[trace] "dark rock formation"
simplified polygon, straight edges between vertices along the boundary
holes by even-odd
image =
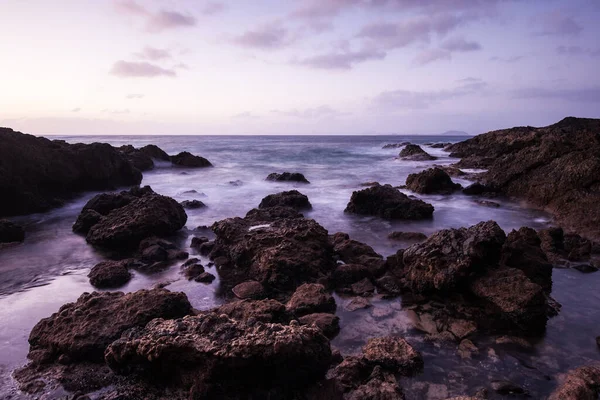
[[[98,223],[102,218],[102,214],[98,213],[98,212],[91,209],[86,209],[84,208],[78,217],[72,228],[73,232],[83,235],[87,235],[92,226]]]
[[[24,229],[20,226],[8,220],[0,219],[0,243],[23,242],[25,238],[25,233]]]
[[[577,234],[571,233],[565,233],[562,228],[556,227],[539,230],[539,235],[541,239],[541,246],[549,260],[555,264],[563,265],[572,262],[585,262],[590,261],[591,257],[600,255],[600,245],[590,240],[584,238]]]
[[[206,159],[202,157],[194,155],[186,151],[184,151],[174,156],[170,156],[170,159],[173,165],[182,167],[195,168],[212,167],[212,164]]]
[[[233,319],[246,322],[251,321],[259,321],[265,323],[282,323],[287,324],[291,317],[286,310],[286,307],[281,303],[273,299],[259,300],[247,300],[235,301],[223,305],[212,311],[218,314],[224,314]]]
[[[138,185],[141,181],[142,175],[118,150],[107,144],[69,144],[63,141],[54,141],[20,133],[7,128],[0,128],[0,202],[0,216],[8,216],[42,212],[61,205],[76,194],[83,191],[113,189],[120,186]]]
[[[389,337],[374,338],[369,340],[363,348],[364,359],[369,363],[374,365],[378,365],[395,373],[407,376],[419,371],[423,368],[423,359],[420,353],[415,350],[407,341],[399,337],[387,336]]]
[[[307,283],[298,287],[286,305],[286,309],[292,314],[298,317],[309,314],[318,313],[335,313],[336,305],[334,298],[330,294],[326,292],[325,288],[322,284]]]
[[[186,200],[179,203],[181,204],[183,208],[190,209],[197,209],[206,207],[206,206],[202,201],[196,200]]]
[[[427,239],[427,235],[423,233],[419,232],[410,232],[394,231],[396,232],[391,232],[388,236],[389,240],[406,241],[414,241],[418,242],[423,241]]]
[[[118,149],[124,157],[126,159],[136,168],[142,172],[154,169],[154,163],[151,157],[130,145],[125,145],[118,148]]]
[[[463,194],[468,195],[485,195],[494,194],[496,190],[488,186],[478,182],[475,182],[462,190]]]
[[[412,144],[408,144],[400,151],[399,155],[402,159],[412,161],[427,161],[436,160],[437,157],[432,156],[423,150],[420,146]]]
[[[591,365],[593,366],[584,366],[573,370],[568,373],[559,387],[553,392],[549,398],[549,400],[591,400],[597,399],[600,394],[600,366]]]
[[[337,335],[340,330],[339,321],[339,317],[333,314],[329,313],[314,313],[312,314],[308,314],[303,316],[297,319],[301,325],[314,326],[318,328],[327,338],[331,339]]]
[[[403,147],[412,144],[409,142],[401,142],[403,143],[387,144],[382,147],[384,149],[393,149]]]
[[[152,144],[143,147],[139,149],[139,151],[154,159],[162,161],[171,162],[170,157],[167,153],[157,146]]]
[[[224,398],[242,393],[251,398],[265,398],[265,394],[280,391],[284,393],[302,389],[314,382],[323,378],[331,362],[332,355],[328,341],[317,328],[295,324],[285,325],[254,322],[237,321],[216,313],[208,313],[176,320],[166,321],[158,319],[150,322],[146,327],[132,330],[107,348],[105,356],[107,364],[116,372],[124,374],[134,373],[141,378],[152,382],[157,378],[156,371],[161,371],[160,380],[190,391],[189,398]]]
[[[154,289],[125,294],[120,292],[90,293],[83,293],[76,302],[63,305],[57,313],[38,322],[29,335],[30,351],[28,357],[36,364],[51,362],[62,356],[74,361],[99,362],[104,361],[104,352],[107,346],[119,338],[124,331],[131,328],[144,326],[154,318],[176,318],[191,314],[192,309],[184,293],[172,293],[163,289]]]
[[[442,168],[434,167],[421,172],[409,175],[406,180],[406,187],[415,192],[422,194],[449,194],[461,188],[461,184],[455,184],[447,173]]]
[[[458,164],[462,166],[489,169],[482,176],[482,182],[505,195],[523,199],[533,205],[550,211],[562,226],[571,229],[595,239],[600,238],[600,210],[597,206],[600,200],[600,184],[597,177],[600,176],[600,120],[569,117],[553,125],[544,128],[522,127],[490,132],[450,146],[451,156],[463,158]]]
[[[205,283],[209,284],[213,282],[216,278],[216,276],[208,272],[203,272],[195,278],[193,279],[197,282]]]
[[[444,142],[440,143],[434,143],[429,146],[432,148],[444,148],[452,144],[453,143],[448,142],[444,143]]]
[[[353,192],[350,200],[344,212],[365,215],[372,215],[387,219],[396,219],[415,220],[431,218],[434,208],[431,204],[426,203],[422,200],[412,199],[391,186],[392,185],[385,185],[381,186],[376,186]]]
[[[232,291],[237,298],[242,299],[256,299],[254,300],[265,298],[267,294],[264,287],[260,282],[254,281],[247,281],[239,284],[233,287]]]
[[[96,287],[101,289],[108,288],[115,288],[125,285],[131,278],[131,274],[128,269],[129,260],[124,260],[122,261],[105,261],[98,264],[93,267],[88,275],[91,284]]]
[[[298,210],[308,209],[312,209],[312,206],[307,196],[295,190],[292,190],[269,195],[262,199],[261,203],[259,205],[259,209],[275,207],[289,207]]]
[[[307,184],[310,183],[302,173],[296,173],[285,172],[281,173],[272,173],[267,176],[266,181],[285,181],[305,183]]]

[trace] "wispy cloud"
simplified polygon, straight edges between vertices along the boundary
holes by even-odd
[[[535,33],[536,35],[545,36],[555,35],[556,36],[573,36],[578,35],[583,31],[583,27],[572,17],[563,13],[562,11],[557,10],[552,12],[546,13],[540,16],[536,21],[539,28]]]
[[[71,111],[71,112],[76,113],[80,112],[81,110],[81,108],[77,107],[78,108],[73,108]]]
[[[173,70],[163,68],[157,65],[146,62],[129,62],[121,60],[115,63],[110,71],[111,74],[122,78],[139,77],[157,77],[164,76],[175,77],[177,73]]]
[[[224,3],[220,2],[208,2],[202,9],[202,14],[207,15],[212,15],[220,13],[226,10],[228,8],[227,7]]]
[[[251,112],[243,112],[231,116],[232,119],[240,119],[247,120],[258,119],[261,117]]]
[[[127,109],[103,109],[102,111],[103,113],[116,114],[129,114],[131,110]]]
[[[262,49],[276,49],[284,47],[290,44],[293,40],[290,36],[288,30],[279,23],[268,23],[260,26],[252,30],[249,30],[240,35],[233,38],[233,42],[239,46]]]
[[[500,57],[496,56],[489,58],[489,61],[495,62],[510,63],[515,63],[520,61],[526,58],[528,56],[522,55],[517,55],[519,56],[505,57]]]
[[[528,99],[556,99],[569,102],[586,103],[600,103],[600,87],[579,88],[571,89],[544,88],[538,87],[532,87],[530,88],[525,88],[514,91],[512,96],[515,98]]]
[[[482,46],[478,42],[472,41],[468,41],[463,38],[458,37],[456,38],[452,38],[445,41],[441,44],[441,48],[453,52],[462,52],[477,51],[482,49]]]
[[[145,27],[148,32],[156,33],[171,29],[186,27],[191,27],[197,25],[197,20],[193,15],[173,10],[168,10],[164,9],[154,12],[149,10],[133,0],[117,0],[114,5],[118,11],[123,13],[144,18],[145,22]]]
[[[301,109],[281,110],[271,110],[272,113],[278,115],[287,117],[291,117],[305,119],[317,119],[330,118],[339,116],[348,115],[347,114],[334,109],[326,105],[323,105],[318,107],[312,108]]]
[[[152,61],[162,60],[171,58],[171,54],[169,50],[165,49],[161,49],[147,46],[141,51],[135,54],[135,56],[141,59]]]
[[[480,93],[488,86],[485,82],[481,81],[462,85],[452,89],[433,91],[417,91],[399,90],[382,92],[373,99],[373,104],[376,108],[395,109],[425,109],[435,104],[452,99]]]
[[[560,45],[562,46],[557,46],[556,50],[558,54],[563,55],[573,56],[586,55],[593,57],[600,57],[600,48],[593,50],[589,48],[584,48],[580,46],[566,46]]]
[[[386,52],[376,49],[365,49],[354,51],[345,49],[317,55],[301,59],[296,59],[292,61],[293,63],[317,69],[329,69],[348,70],[352,68],[355,64],[371,60],[379,60],[386,57]]]
[[[140,99],[145,97],[145,95],[143,94],[137,94],[133,93],[135,94],[130,94],[126,95],[126,98],[129,99]]]
[[[450,51],[442,49],[435,48],[433,49],[429,49],[422,52],[417,55],[413,60],[413,64],[421,66],[437,61],[442,60],[451,60],[452,56]]]

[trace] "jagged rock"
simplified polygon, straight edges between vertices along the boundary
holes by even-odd
[[[425,161],[436,160],[438,157],[432,156],[423,150],[420,146],[412,144],[408,144],[400,151],[399,155],[402,159],[412,161]]]
[[[25,238],[25,233],[24,229],[20,226],[8,220],[0,219],[0,243],[23,242]]]
[[[334,313],[336,309],[336,304],[334,299],[331,294],[327,293],[324,286],[320,284],[307,283],[298,287],[286,305],[287,311],[297,316],[315,313]]]
[[[409,376],[414,374],[423,368],[423,359],[420,353],[413,348],[404,338],[388,336],[386,337],[376,338],[370,339],[363,348],[364,359],[370,364],[377,365],[402,375]]]
[[[269,195],[263,198],[258,208],[261,209],[275,207],[289,207],[297,210],[308,209],[312,209],[312,206],[307,196],[295,190],[292,190]]]
[[[408,189],[421,194],[449,194],[461,188],[461,184],[455,184],[447,173],[443,169],[436,167],[409,175],[406,180],[406,185]]]
[[[216,278],[214,275],[208,272],[203,272],[195,278],[193,279],[197,282],[206,283],[212,283]]]
[[[242,393],[251,397],[261,398],[260,391],[269,392],[280,390],[288,391],[301,389],[323,378],[332,360],[332,354],[328,341],[317,328],[295,324],[285,325],[256,322],[252,324],[214,313],[208,313],[172,321],[156,319],[143,328],[132,330],[110,345],[105,354],[106,363],[117,373],[135,373],[142,379],[153,380],[154,372],[160,370],[162,379],[190,391],[190,398],[221,398]]]
[[[596,400],[600,394],[600,367],[595,365],[580,367],[569,372],[565,377],[561,385],[550,395],[549,400]]]
[[[264,287],[260,282],[254,281],[246,281],[248,282],[243,282],[235,286],[232,290],[235,296],[241,299],[260,299],[266,297],[267,294]]]
[[[206,159],[202,157],[194,155],[186,151],[184,151],[174,156],[170,156],[170,160],[172,163],[174,165],[182,167],[195,168],[212,167],[212,164]]]
[[[358,272],[358,267],[345,267],[339,264],[336,269],[337,273],[337,278],[341,278],[340,285],[343,280],[350,279],[345,283],[353,283],[365,277],[379,276],[385,272],[385,262],[382,256],[374,251],[372,247],[358,241],[350,239],[348,234],[338,232],[331,237],[331,241],[335,255],[342,261],[348,265],[363,265],[363,271],[368,271],[368,274],[352,282],[349,274],[353,274],[355,278],[363,272]],[[336,279],[335,272],[334,279]]]
[[[201,201],[197,200],[186,200],[179,203],[181,204],[183,208],[190,209],[197,209],[202,208],[207,206]]]
[[[125,294],[119,292],[83,293],[76,302],[63,305],[58,312],[38,322],[32,330],[29,337],[30,351],[28,357],[36,364],[51,362],[63,355],[74,361],[103,362],[105,348],[120,336],[127,329],[144,326],[154,318],[176,318],[191,314],[192,308],[184,294],[172,292],[162,289],[154,289]]]
[[[297,320],[301,323],[300,324],[309,326],[313,325],[317,327],[327,338],[331,339],[339,333],[340,329],[339,322],[339,318],[333,314],[329,313],[311,313],[313,314],[308,314],[301,317]]]
[[[92,285],[98,288],[115,288],[125,285],[131,278],[131,274],[128,270],[128,266],[129,260],[125,260],[121,261],[105,261],[95,265],[90,271],[88,277]]]
[[[190,247],[199,249],[201,245],[206,243],[210,241],[209,238],[203,236],[201,237],[196,237],[196,236],[192,238],[191,242]]]
[[[130,145],[125,145],[118,148],[121,153],[134,167],[143,172],[146,171],[154,169],[154,163],[151,157]]]
[[[487,186],[481,183],[477,182],[476,182],[466,187],[462,190],[463,194],[468,195],[480,195],[494,193],[494,189]]]
[[[538,232],[541,240],[541,246],[549,260],[556,264],[564,264],[568,261],[573,261],[577,262],[584,261],[589,261],[591,256],[600,253],[600,245],[590,240],[584,238],[577,234],[571,233],[565,233],[563,229],[559,227],[553,227],[551,228],[543,229]]]
[[[427,239],[427,235],[423,233],[419,232],[410,232],[394,231],[396,232],[391,232],[388,236],[389,240],[406,241],[414,241],[418,242],[423,241]]]
[[[308,184],[309,182],[302,173],[295,173],[285,172],[283,173],[272,173],[267,176],[266,181],[287,181],[304,183]]]
[[[91,209],[83,209],[72,228],[73,232],[84,235],[86,235],[92,227],[100,221],[103,215]]]
[[[8,128],[0,128],[0,203],[0,216],[13,216],[45,211],[61,205],[76,194],[85,191],[113,189],[120,186],[138,185],[142,179],[142,174],[115,148],[107,144],[96,143],[90,144],[69,144],[63,141],[52,141],[48,139],[20,133]]]
[[[200,264],[198,259],[191,259],[182,265],[183,272],[187,279],[191,280],[196,278],[206,271],[205,270],[204,265]]]
[[[401,142],[403,143],[387,144],[382,147],[384,149],[393,149],[403,147],[412,144],[409,142]]]
[[[145,154],[154,159],[156,159],[162,161],[171,162],[170,157],[167,153],[157,146],[152,144],[143,147],[138,150]]]
[[[223,305],[212,311],[213,312],[226,315],[233,319],[243,321],[259,321],[265,323],[278,323],[287,324],[291,317],[287,311],[285,305],[273,299],[257,300],[244,299],[246,300],[235,301]]]
[[[376,186],[353,192],[350,200],[344,212],[365,215],[372,215],[387,219],[396,219],[415,220],[431,218],[434,210],[433,206],[421,200],[410,198],[390,185],[385,185],[381,186]]]
[[[361,296],[371,296],[375,290],[375,287],[368,278],[365,278],[351,285],[351,290],[354,295]]]
[[[429,237],[424,243],[413,245],[404,251],[403,260],[406,277],[414,291],[425,292],[435,290],[442,291],[451,290],[458,287],[470,278],[485,271],[486,266],[497,265],[500,258],[500,252],[506,237],[504,231],[493,221],[479,223],[469,228],[447,229],[439,231]]]

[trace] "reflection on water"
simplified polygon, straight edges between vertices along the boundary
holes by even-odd
[[[447,196],[418,196],[435,205],[434,217],[431,221],[409,222],[389,222],[377,218],[345,215],[343,211],[353,191],[361,188],[360,183],[374,181],[401,186],[409,174],[435,164],[453,163],[441,149],[424,148],[441,159],[431,162],[408,162],[396,159],[399,149],[381,150],[383,144],[409,140],[418,143],[453,140],[447,137],[395,137],[106,137],[64,138],[70,141],[107,141],[117,145],[132,143],[136,148],[153,142],[171,153],[187,150],[210,159],[216,168],[193,170],[176,168],[163,164],[145,174],[143,184],[180,201],[198,199],[208,205],[206,209],[188,210],[188,226],[176,237],[188,248],[193,229],[227,217],[242,216],[269,193],[296,188],[308,196],[314,209],[305,215],[316,220],[332,233],[343,231],[372,246],[384,256],[395,253],[402,244],[388,240],[387,235],[396,230],[431,233],[443,228],[466,226],[494,218],[506,231],[523,226],[538,228],[547,226],[548,215],[521,208],[519,204],[493,199],[501,204],[501,208],[488,208],[474,203],[472,198],[459,194]],[[456,353],[456,345],[427,342],[412,326],[409,313],[403,310],[399,299],[391,300],[372,299],[373,307],[352,312],[342,309],[347,299],[337,298],[342,331],[332,343],[346,354],[356,352],[369,337],[391,334],[405,335],[425,356],[425,368],[422,375],[403,381],[409,399],[417,399],[469,393],[493,379],[510,380],[527,388],[535,398],[548,393],[553,387],[556,373],[600,358],[594,339],[600,332],[594,332],[591,321],[600,322],[600,273],[583,276],[577,271],[555,270],[553,295],[563,306],[561,314],[550,321],[547,335],[526,351],[494,344],[494,338],[477,338],[480,355],[470,360],[462,360]],[[59,209],[47,213],[17,218],[26,227],[27,239],[24,244],[0,250],[0,383],[0,398],[13,391],[8,376],[9,371],[25,362],[28,334],[35,323],[86,291],[92,291],[86,276],[91,267],[106,256],[87,245],[83,237],[71,233],[71,227],[83,205],[96,193],[87,193]],[[154,276],[135,273],[134,278],[121,290],[132,291],[162,283],[170,289],[185,292],[196,309],[207,309],[224,301],[217,295],[218,279],[211,286],[184,279],[176,265]],[[301,172],[311,181],[310,185],[267,182],[263,180],[270,172]]]

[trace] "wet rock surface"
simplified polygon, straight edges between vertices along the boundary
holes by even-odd
[[[299,317],[307,314],[320,313],[334,313],[336,309],[336,304],[334,298],[326,291],[324,286],[320,284],[312,284],[308,283],[298,287],[286,305],[286,309],[291,313]]]
[[[422,149],[419,145],[411,144],[407,144],[401,151],[399,154],[399,157],[405,160],[414,161],[427,161],[436,160],[438,157],[432,156]]]
[[[272,173],[267,176],[266,180],[268,181],[289,182],[310,183],[302,173],[296,173],[284,172],[282,173]]]
[[[24,229],[20,226],[10,221],[4,219],[0,219],[0,243],[24,242],[25,238],[25,233]]]
[[[143,175],[115,148],[107,144],[96,143],[90,144],[69,144],[63,141],[54,141],[21,133],[8,128],[0,128],[0,199],[0,216],[13,216],[45,211],[59,206],[78,193],[85,191],[113,189],[120,186],[138,185],[141,181]]]
[[[262,200],[258,207],[260,209],[276,207],[287,207],[292,208],[298,210],[309,210],[313,208],[307,196],[295,190],[292,190],[269,195],[262,199]]]
[[[586,366],[578,368],[567,373],[559,387],[553,392],[549,398],[549,400],[589,400],[597,399],[600,394],[600,366],[596,365],[592,366]]]
[[[433,206],[421,200],[411,198],[402,193],[390,185],[380,185],[353,192],[349,203],[344,211],[348,213],[377,216],[386,219],[394,219],[415,220],[431,218],[434,210]]]
[[[434,167],[408,176],[406,180],[406,186],[408,189],[421,194],[449,194],[461,188],[461,184],[455,184],[447,173],[441,168]]]
[[[463,158],[458,164],[460,167],[487,168],[481,179],[483,183],[506,195],[523,199],[536,206],[551,211],[562,226],[575,229],[579,233],[598,239],[600,235],[600,213],[597,206],[600,195],[600,186],[597,181],[600,171],[600,120],[568,117],[557,123],[544,128],[522,127],[490,132],[450,146],[451,156]]]
[[[140,148],[139,151],[154,159],[167,162],[171,162],[170,157],[166,152],[156,145],[150,144],[151,145],[147,145]]]
[[[88,275],[91,284],[95,287],[103,289],[104,288],[117,288],[127,283],[131,278],[131,274],[128,269],[129,260],[125,260],[123,261],[105,261],[95,265],[90,271]]]
[[[427,240],[427,235],[423,233],[419,232],[410,232],[398,231],[394,231],[388,235],[389,240],[404,241],[413,241],[417,242]]]
[[[181,167],[194,168],[199,168],[212,167],[212,164],[206,159],[202,157],[194,155],[186,151],[176,154],[178,155],[170,156],[170,160],[173,165]]]
[[[202,201],[196,200],[186,200],[180,203],[183,206],[181,207],[188,209],[197,209],[206,207],[206,206]]]

